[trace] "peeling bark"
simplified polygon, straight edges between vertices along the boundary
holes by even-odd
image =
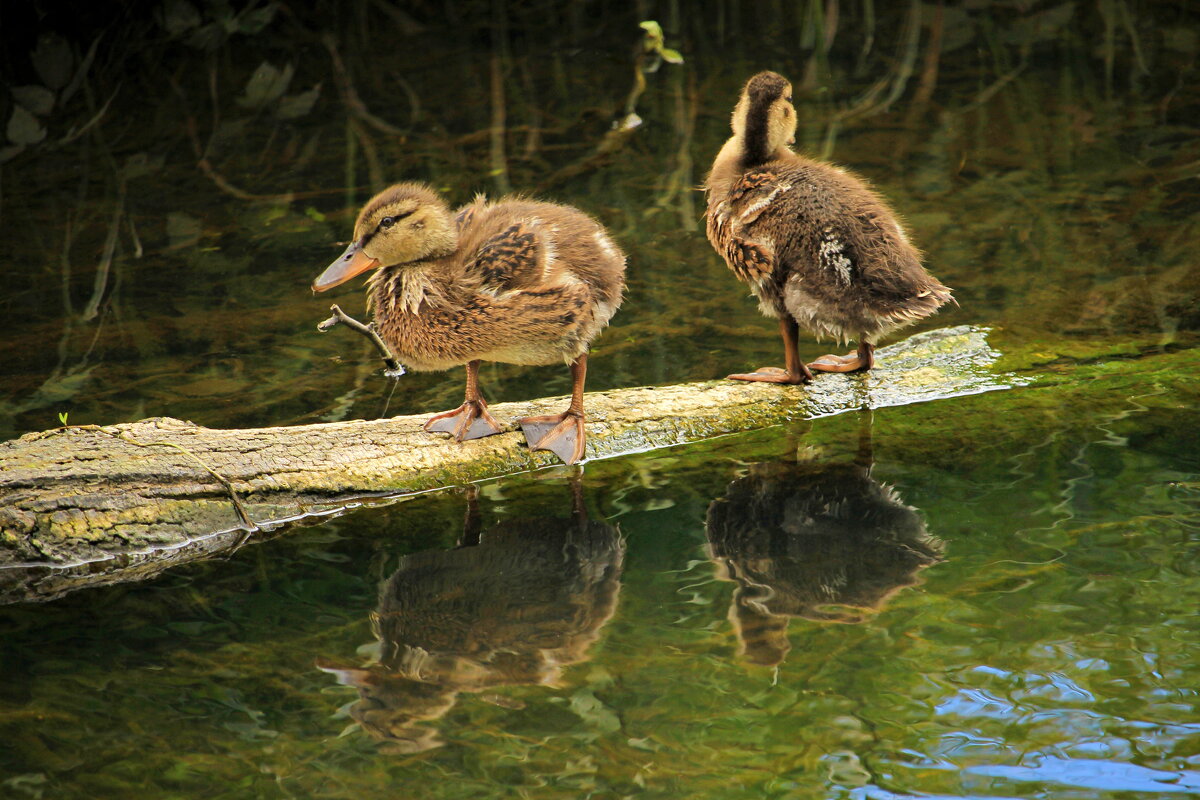
[[[51,598],[81,586],[146,577],[170,565],[218,553],[271,535],[286,523],[339,510],[352,500],[448,487],[558,464],[552,454],[529,451],[519,430],[462,443],[421,431],[426,415],[289,427],[236,430],[210,429],[172,418],[154,418],[121,425],[68,427],[25,436],[0,445],[0,602]],[[893,406],[1005,388],[1012,384],[992,368],[999,355],[987,345],[985,329],[960,327],[919,334],[878,352],[878,367],[866,375],[822,375],[808,387],[722,381],[597,392],[586,395],[588,459],[606,458],[867,407]],[[561,411],[567,398],[545,398],[534,401],[491,405],[490,412],[501,421]]]

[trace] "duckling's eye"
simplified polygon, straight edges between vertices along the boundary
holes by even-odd
[[[380,229],[387,229],[392,227],[398,222],[412,215],[416,211],[414,210],[405,212],[382,218],[379,222],[377,226]]]
[[[784,98],[786,102],[791,103],[793,102],[793,96],[790,94]]]

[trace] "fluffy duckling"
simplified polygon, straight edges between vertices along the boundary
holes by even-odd
[[[708,238],[738,279],[750,285],[764,315],[778,318],[785,349],[786,368],[769,367],[727,377],[738,380],[794,384],[813,379],[811,370],[836,373],[866,370],[873,366],[875,344],[886,334],[930,315],[951,298],[951,290],[930,275],[888,203],[854,173],[793,153],[797,120],[789,81],[768,70],[752,77],[743,90],[732,116],[733,135],[718,153],[706,182],[707,201],[706,224]],[[800,325],[819,337],[859,341],[857,352],[848,356],[826,355],[805,366],[798,355],[797,338]]]
[[[565,413],[517,420],[531,448],[553,451],[568,465],[583,458],[585,442],[583,399],[588,347],[621,305],[626,257],[599,223],[581,211],[562,205],[512,198],[489,204],[482,196],[453,213],[428,185],[400,182],[368,200],[357,219],[351,244],[313,284],[314,291],[325,291],[371,269],[368,303],[380,334],[403,364],[415,370],[444,370],[459,365],[467,366],[465,401],[458,409],[432,416],[423,429],[450,433],[459,441],[500,433],[502,427],[488,412],[476,378],[482,360],[534,365],[564,362],[570,366],[574,393]]]

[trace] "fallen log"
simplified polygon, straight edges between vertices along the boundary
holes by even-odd
[[[458,485],[559,464],[550,453],[529,451],[519,430],[460,444],[422,431],[423,416],[243,430],[212,429],[166,417],[108,426],[71,426],[28,435],[0,445],[0,602],[51,598],[80,586],[146,577],[172,565],[223,552],[249,541],[266,538],[290,523],[336,513],[353,503]],[[965,326],[922,333],[879,351],[879,367],[865,375],[822,375],[805,387],[723,381],[595,392],[587,395],[587,459],[607,458],[857,409],[893,406],[1009,388],[1015,381],[994,371],[998,353],[987,344],[986,329]],[[542,398],[534,401],[496,404],[489,409],[501,421],[551,412],[562,406],[565,398]]]

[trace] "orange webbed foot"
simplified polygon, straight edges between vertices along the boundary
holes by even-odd
[[[547,450],[554,453],[566,464],[575,464],[584,457],[586,436],[584,426],[584,417],[580,414],[567,412],[562,414],[529,417],[520,419],[517,423],[522,429],[531,450]]]
[[[793,372],[777,367],[762,367],[750,373],[741,373],[728,375],[726,379],[753,382],[763,382],[793,385],[804,383],[812,380],[812,375],[805,370],[801,372]]]
[[[833,373],[848,373],[867,370],[873,365],[858,354],[852,354],[845,356],[839,356],[831,354],[827,354],[807,364],[808,368],[813,371]]]
[[[460,441],[479,438],[501,433],[503,429],[499,422],[488,413],[486,403],[480,400],[464,402],[459,408],[433,416],[424,424],[423,429],[428,432],[444,432],[452,434],[456,441]]]

